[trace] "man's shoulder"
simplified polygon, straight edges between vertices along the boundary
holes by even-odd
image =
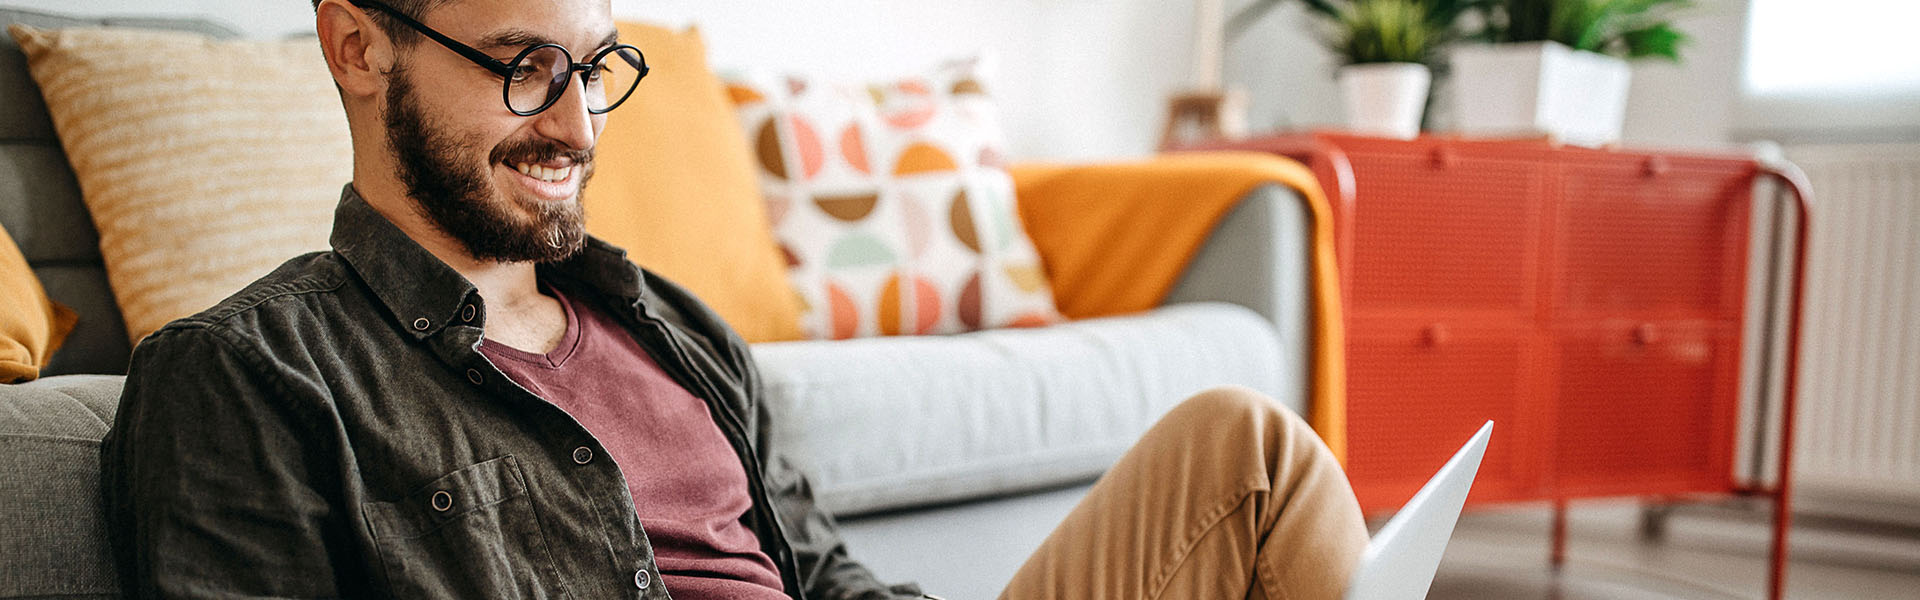
[[[339,305],[339,294],[353,276],[340,256],[330,251],[317,251],[289,259],[271,272],[201,312],[169,323],[154,334],[174,334],[207,329],[225,330],[251,338],[262,326],[287,326],[322,317],[326,307]]]

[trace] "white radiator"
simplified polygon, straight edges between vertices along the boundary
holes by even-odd
[[[1878,516],[1910,521],[1920,510],[1920,145],[1788,146],[1785,156],[1807,173],[1813,198],[1811,236],[1804,312],[1795,461],[1796,484],[1806,509],[1846,505],[1845,513],[1866,507]]]

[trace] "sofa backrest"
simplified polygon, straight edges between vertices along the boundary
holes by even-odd
[[[119,26],[196,31],[224,39],[238,35],[229,28],[204,20],[145,18],[84,19],[0,7],[0,224],[18,245],[52,298],[78,312],[81,320],[41,374],[48,376],[79,373],[124,374],[131,346],[106,275],[98,245],[98,237],[42,97],[27,68],[24,55],[5,28],[16,23],[45,28],[88,26]]]

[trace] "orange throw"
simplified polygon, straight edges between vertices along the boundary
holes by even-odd
[[[1330,207],[1311,171],[1299,163],[1269,154],[1233,152],[1169,154],[1138,162],[1091,165],[1020,165],[1012,168],[1021,217],[1041,256],[1060,311],[1071,319],[1140,312],[1160,305],[1222,217],[1248,192],[1262,184],[1281,184],[1298,191],[1309,205],[1313,221],[1312,260],[1314,327],[1312,382],[1308,419],[1337,457],[1345,460],[1346,425],[1344,331]]]

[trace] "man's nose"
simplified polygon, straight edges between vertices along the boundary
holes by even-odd
[[[572,150],[585,150],[593,147],[597,136],[595,120],[600,117],[588,111],[585,86],[576,75],[570,75],[568,84],[561,97],[545,110],[537,115],[536,131],[549,138],[562,143]]]

